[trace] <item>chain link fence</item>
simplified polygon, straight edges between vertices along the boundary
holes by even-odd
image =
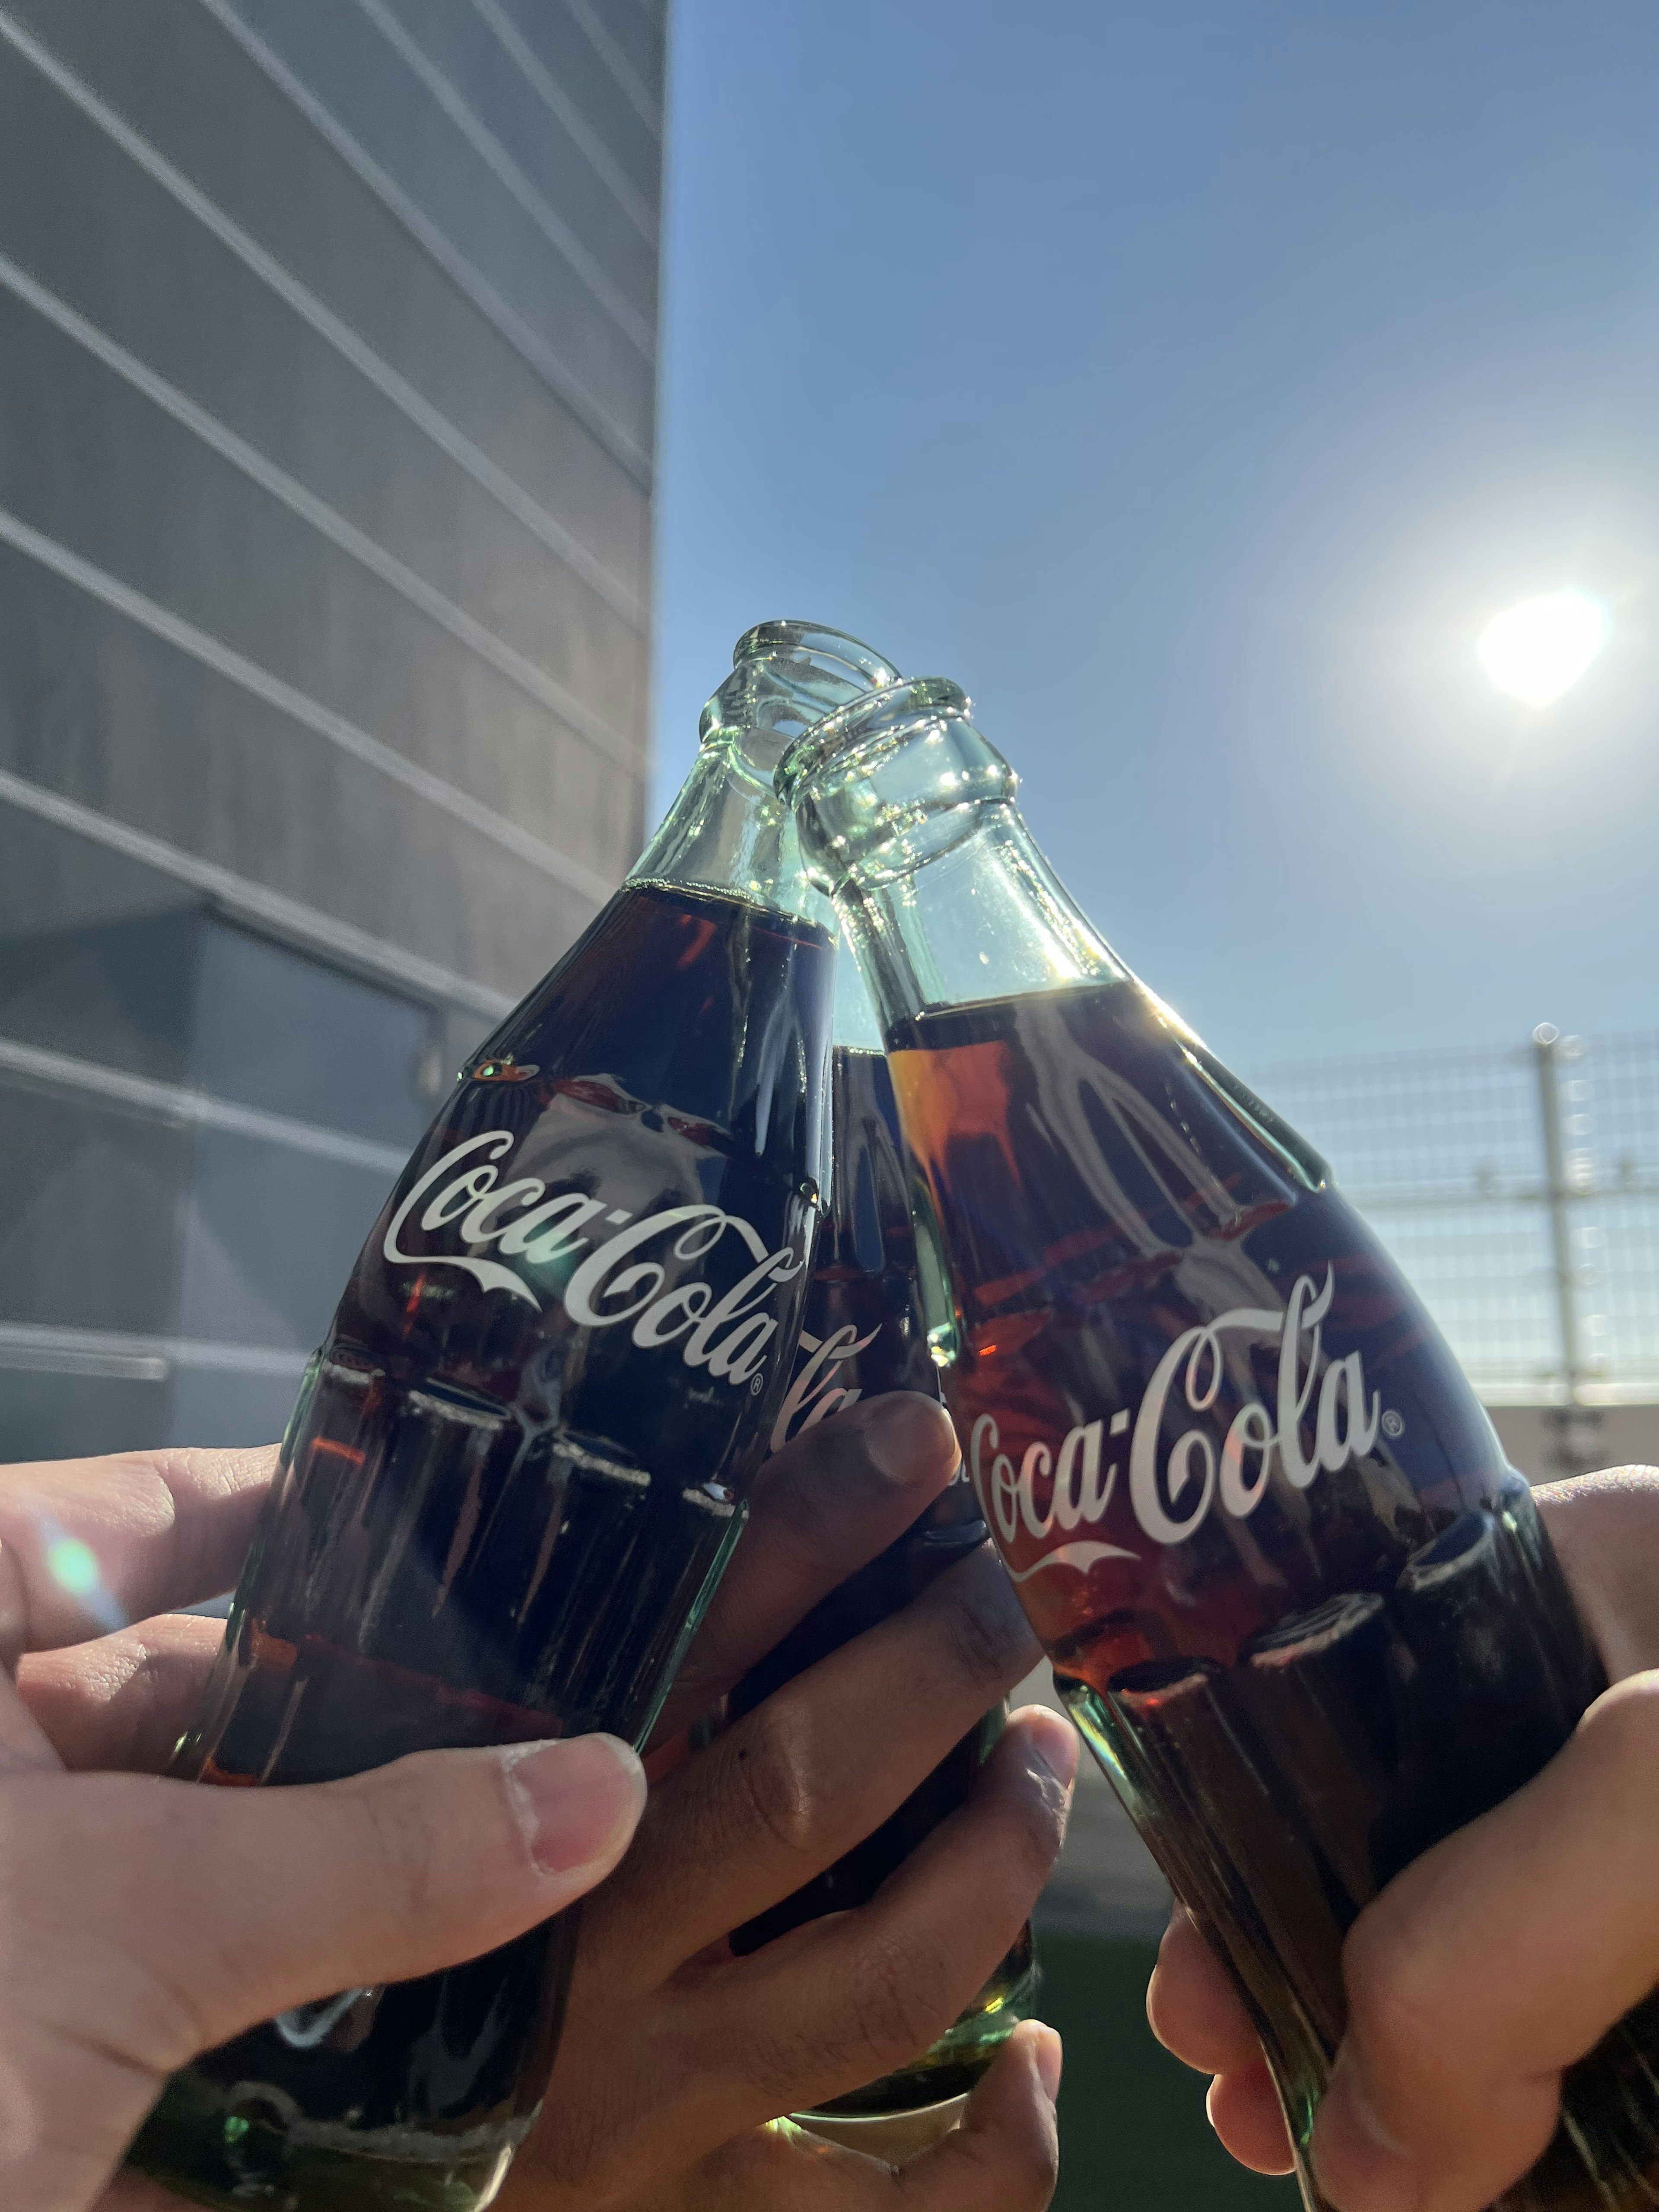
[[[1246,1079],[1326,1156],[1348,1196],[1367,1217],[1429,1304],[1477,1389],[1490,1404],[1612,1404],[1659,1400],[1659,1030],[1564,1039],[1546,1024],[1515,1049],[1443,1049],[1261,1066]]]

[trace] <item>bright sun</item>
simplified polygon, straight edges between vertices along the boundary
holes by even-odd
[[[1477,649],[1481,664],[1497,688],[1533,707],[1540,708],[1553,702],[1583,676],[1606,645],[1612,628],[1609,616],[1599,602],[1577,591],[1563,591],[1528,599],[1495,617],[1481,634]]]

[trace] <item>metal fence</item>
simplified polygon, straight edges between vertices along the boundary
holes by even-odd
[[[1488,1403],[1609,1404],[1659,1400],[1659,1030],[1564,1039],[1546,1024],[1520,1048],[1427,1050],[1260,1067],[1247,1079],[1327,1156],[1340,1183],[1401,1262]]]

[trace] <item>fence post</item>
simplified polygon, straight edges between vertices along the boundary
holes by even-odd
[[[1568,1182],[1557,1075],[1559,1032],[1547,1022],[1534,1029],[1533,1039],[1545,1158],[1547,1197],[1549,1211],[1560,1355],[1569,1407],[1579,1401],[1580,1368]]]
[[[1566,1393],[1565,1404],[1547,1414],[1547,1424],[1555,1436],[1555,1472],[1564,1476],[1579,1474],[1600,1463],[1603,1418],[1601,1409],[1584,1405],[1577,1309],[1577,1278],[1573,1258],[1571,1200],[1577,1194],[1569,1178],[1562,1128],[1558,1072],[1562,1041],[1554,1025],[1546,1023],[1534,1029],[1532,1040],[1538,1086],[1561,1362]]]

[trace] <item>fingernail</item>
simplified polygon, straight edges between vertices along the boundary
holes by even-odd
[[[501,1753],[509,1796],[535,1863],[547,1875],[567,1875],[599,1863],[612,1864],[628,1844],[645,1802],[647,1786],[640,1760],[628,1744],[604,1734],[508,1747]]]
[[[1048,2101],[1053,2104],[1056,2100],[1061,2080],[1063,2065],[1063,2043],[1058,2033],[1045,2024],[1039,2024],[1036,2057],[1039,2077]]]
[[[1321,2103],[1311,2142],[1312,2159],[1320,2188],[1344,2212],[1417,2212],[1423,2197],[1417,2168],[1407,2150],[1391,2136],[1377,2115],[1361,2069],[1346,2045],[1339,2053],[1329,2086]]]
[[[936,1403],[916,1394],[893,1394],[880,1401],[865,1430],[866,1449],[876,1470],[892,1482],[910,1486],[953,1463],[957,1454],[956,1437],[946,1415]]]
[[[1075,1781],[1080,1747],[1075,1728],[1045,1708],[1038,1708],[1042,1718],[1033,1726],[1033,1749],[1064,1794],[1069,1797]]]

